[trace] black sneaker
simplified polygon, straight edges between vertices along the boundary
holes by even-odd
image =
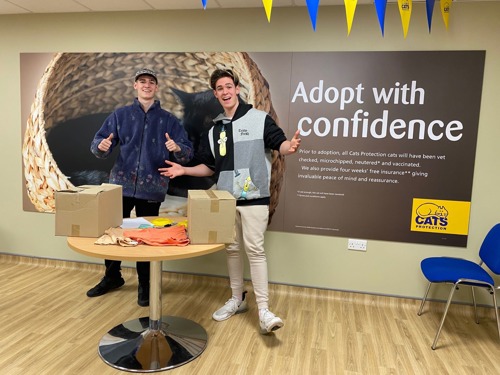
[[[138,305],[144,307],[150,306],[149,305],[149,298],[150,290],[149,285],[146,286],[139,284],[138,291]]]
[[[117,279],[113,279],[105,276],[98,284],[86,292],[88,297],[95,297],[100,296],[105,294],[111,290],[116,289],[124,285],[125,282],[123,278],[121,277]]]

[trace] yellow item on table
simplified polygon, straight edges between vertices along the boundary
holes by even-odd
[[[156,218],[149,221],[155,226],[160,227],[164,227],[165,225],[169,225],[173,223],[173,220],[169,218],[165,218],[159,217],[161,218]]]
[[[187,229],[187,220],[182,220],[184,221],[177,222],[169,218],[158,217],[149,221],[156,227],[162,227],[175,225],[179,225],[183,226]]]

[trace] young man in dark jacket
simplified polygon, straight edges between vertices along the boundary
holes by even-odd
[[[136,216],[158,216],[160,205],[164,201],[169,183],[169,178],[160,174],[157,169],[166,161],[173,158],[183,165],[193,158],[193,148],[186,132],[176,117],[161,107],[159,101],[154,99],[158,88],[158,81],[156,73],[149,69],[142,69],[136,72],[134,85],[137,95],[132,104],[117,109],[106,119],[91,143],[91,152],[98,158],[107,158],[116,146],[120,146],[120,152],[110,174],[109,183],[121,185],[123,189],[123,217],[128,218],[135,207]],[[123,285],[124,281],[121,275],[121,261],[105,260],[106,269],[105,275],[99,283],[87,292],[88,297],[100,296]],[[149,285],[150,273],[149,262],[137,262],[138,286],[138,305],[149,306]]]

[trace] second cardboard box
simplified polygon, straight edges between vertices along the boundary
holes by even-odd
[[[190,243],[195,244],[218,243],[230,243],[234,242],[234,229],[236,209],[236,200],[229,192],[220,190],[188,190],[188,204],[187,208],[188,224],[188,234],[190,239]]]

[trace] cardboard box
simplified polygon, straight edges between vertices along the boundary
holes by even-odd
[[[236,201],[234,197],[226,191],[216,190],[188,190],[188,202],[187,206],[188,228],[188,235],[192,244],[220,243],[230,243],[234,242],[234,229],[236,209]]]
[[[55,196],[55,234],[61,236],[88,237],[100,237],[109,227],[117,227],[121,225],[123,221],[122,196],[122,188],[120,185],[108,184],[100,185],[82,185],[73,190],[56,191]]]

